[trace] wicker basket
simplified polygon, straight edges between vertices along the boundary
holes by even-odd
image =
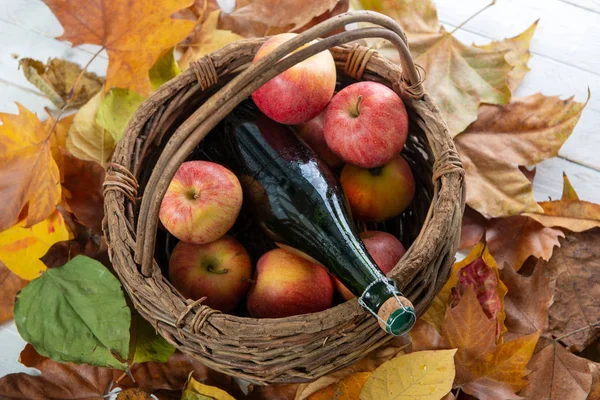
[[[252,64],[254,54],[266,39],[252,39],[236,42],[201,59],[150,96],[139,108],[133,117],[108,166],[105,187],[105,214],[104,229],[113,266],[137,311],[152,324],[165,339],[180,350],[196,357],[207,366],[257,384],[309,381],[346,366],[393,338],[380,329],[375,318],[365,312],[354,299],[321,312],[278,319],[253,319],[220,313],[196,301],[185,300],[164,276],[155,255],[159,205],[168,185],[179,166],[212,128],[239,103],[272,77],[308,57],[326,49],[332,51],[338,71],[338,80],[344,85],[360,80],[378,81],[390,87],[404,99],[410,118],[410,135],[403,153],[410,163],[417,182],[417,192],[410,208],[394,221],[370,228],[386,229],[399,237],[409,250],[389,274],[415,306],[417,314],[422,313],[447,280],[455,256],[464,204],[464,172],[447,128],[431,98],[423,89],[400,26],[391,19],[378,13],[361,11],[338,15],[300,34],[257,63]],[[370,37],[384,38],[392,42],[400,54],[402,68],[382,58],[367,48],[346,43]],[[332,35],[293,53],[300,46],[354,22],[368,22],[381,27],[361,28]]]

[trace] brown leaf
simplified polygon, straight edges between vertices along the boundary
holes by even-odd
[[[493,219],[489,221],[486,231],[486,241],[490,252],[500,267],[504,266],[506,262],[518,271],[529,256],[549,260],[555,246],[559,246],[559,237],[564,237],[564,233],[557,229],[545,227],[528,217],[522,216],[512,216],[512,217]]]
[[[0,378],[0,398],[17,399],[37,399],[60,400],[89,398],[94,399],[100,398],[111,390],[115,369],[93,367],[85,364],[77,365],[70,363],[58,363],[38,354],[32,346],[28,344],[20,355],[20,360],[25,366],[38,369],[42,376],[34,376],[24,373],[10,374]]]
[[[600,227],[600,205],[586,201],[574,200],[560,200],[556,201],[540,202],[539,204],[543,210],[543,213],[529,213],[523,214],[530,217],[545,226],[550,227],[559,227],[567,229],[574,232],[582,232],[596,227]]]
[[[385,14],[398,22],[406,32],[421,33],[435,33],[439,32],[441,25],[439,24],[436,7],[431,0],[358,0],[357,2],[360,7],[364,9],[371,10]]]
[[[250,393],[243,399],[250,400],[290,400],[294,399],[299,385],[297,384],[273,384],[275,385],[260,386],[256,386],[252,385]]]
[[[70,97],[69,107],[76,108],[84,104],[94,95],[101,90],[104,83],[104,79],[91,72],[86,71],[82,74],[82,70],[80,66],[74,63],[64,60],[53,58],[49,60],[47,66],[39,61],[28,58],[24,58],[19,61],[19,65],[23,70],[25,77],[48,97],[56,107],[61,108],[65,105]],[[77,87],[73,86],[77,81]]]
[[[367,380],[371,375],[371,372],[358,372],[344,378],[338,382],[324,388],[316,392],[309,397],[308,400],[329,400],[333,399],[340,400],[358,400],[360,391]]]
[[[272,34],[269,30],[273,28],[281,28],[274,32],[279,34],[282,30],[287,31],[293,31],[301,28],[312,21],[314,18],[333,11],[339,0],[307,1],[273,0],[255,0],[238,7],[231,13],[221,15],[219,28],[230,30],[244,37],[259,37],[267,34]]]
[[[505,298],[506,324],[508,331],[505,335],[505,340],[509,340],[530,334],[539,331],[544,332],[548,325],[548,308],[550,305],[552,297],[548,278],[544,274],[544,267],[538,264],[530,277],[524,277],[515,272],[512,267],[506,266],[501,272],[501,278],[509,290]]]
[[[125,2],[118,0],[44,0],[54,13],[64,28],[64,34],[57,39],[70,41],[74,47],[83,44],[94,44],[102,46],[107,50],[109,61],[105,90],[117,87],[129,89],[146,96],[152,91],[148,71],[164,51],[184,40],[196,24],[188,20],[171,18],[172,14],[193,4],[193,0],[165,0],[161,1],[145,0],[130,2]]]
[[[487,220],[479,213],[466,205],[463,216],[461,228],[461,234],[460,238],[459,249],[466,249],[475,246],[481,239],[485,231],[485,228],[487,224]]]
[[[418,319],[415,325],[411,330],[410,335],[412,342],[411,352],[440,349],[447,349],[451,348],[444,337],[442,337],[434,325],[422,319]]]
[[[192,61],[196,60],[207,54],[217,50],[233,42],[244,38],[228,30],[221,30],[217,29],[217,24],[220,12],[220,9],[209,13],[206,19],[198,30],[195,31],[191,38],[186,44],[187,49],[179,61],[179,66],[183,69],[187,69]]]
[[[536,167],[535,167],[530,170],[528,169],[524,166],[519,166],[519,169],[523,174],[530,182],[532,185],[537,171]]]
[[[102,233],[102,220],[104,216],[104,208],[103,185],[105,173],[104,169],[98,162],[82,160],[63,150],[62,153],[64,162],[63,173],[64,177],[62,183],[64,189],[63,194],[70,209],[79,221],[84,225],[92,229],[98,233]]]
[[[568,351],[561,345],[552,341],[546,340],[533,357],[528,366],[532,371],[528,377],[529,384],[519,394],[528,399],[556,399],[585,400],[591,388],[592,378],[587,360],[576,356]]]
[[[152,400],[152,398],[149,393],[146,392],[142,390],[135,388],[130,388],[132,389],[127,389],[123,391],[118,394],[116,400]]]
[[[48,218],[55,210],[56,205],[60,202],[61,195],[60,178],[58,167],[52,155],[52,146],[50,128],[42,125],[36,115],[21,105],[17,103],[18,115],[0,113],[0,172],[2,213],[0,213],[0,232],[5,230],[16,224],[20,220],[25,219],[26,227],[30,227]]]
[[[600,229],[596,228],[582,233],[572,233],[567,235],[565,239],[561,240],[561,248],[557,249],[552,257],[543,267],[549,277],[554,294],[554,301],[549,310],[549,332],[556,337],[570,335],[560,340],[572,351],[581,351],[597,337],[600,332],[599,316],[600,312],[600,276],[597,272],[600,268]],[[572,334],[575,330],[580,332]]]
[[[462,390],[480,400],[514,400],[525,399],[517,395],[514,392],[507,383],[500,382],[486,377],[482,377],[474,380],[462,386]]]
[[[508,85],[511,91],[515,91],[526,74],[530,69],[527,64],[530,58],[530,53],[529,48],[530,42],[537,27],[539,20],[531,25],[526,31],[512,38],[492,42],[486,45],[479,46],[475,46],[486,50],[507,51],[505,55],[506,60],[513,68],[508,75]]]
[[[15,297],[18,292],[27,285],[28,281],[22,279],[11,271],[0,261],[0,324],[1,324],[13,318],[13,312]]]
[[[576,102],[571,98],[563,101],[556,97],[547,97],[540,94],[516,99],[506,106],[497,106],[485,105],[480,108],[478,119],[462,134],[454,138],[466,172],[467,196],[467,204],[488,218],[512,216],[526,212],[542,212],[542,207],[535,202],[531,183],[518,169],[517,165],[532,165],[557,155],[560,148],[570,135],[580,116],[585,104]]]
[[[588,363],[592,376],[592,383],[591,390],[586,400],[596,400],[600,399],[600,364],[593,362],[589,361]]]

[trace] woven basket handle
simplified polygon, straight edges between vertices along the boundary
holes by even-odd
[[[142,275],[151,276],[160,205],[170,183],[177,170],[197,144],[228,114],[242,101],[262,85],[285,70],[315,54],[333,47],[364,38],[381,38],[389,40],[399,53],[402,67],[402,79],[414,97],[419,98],[423,95],[423,87],[407,46],[406,37],[400,25],[392,19],[379,13],[368,11],[355,11],[338,15],[315,26],[282,44],[262,59],[251,65],[218,91],[187,119],[176,131],[165,146],[155,166],[146,186],[139,210],[134,260],[141,265]],[[296,52],[292,52],[302,46],[322,36],[355,22],[366,22],[382,26],[349,30],[320,40]]]

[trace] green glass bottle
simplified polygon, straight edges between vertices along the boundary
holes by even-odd
[[[346,198],[336,177],[326,164],[286,126],[269,119],[260,112],[251,100],[246,100],[224,119],[209,135],[202,144],[202,151],[207,158],[225,165],[235,172],[243,186],[245,199],[253,216],[267,236],[281,247],[296,251],[317,261],[324,266],[344,284],[358,299],[360,304],[377,318],[383,329],[394,335],[402,335],[409,331],[417,320],[411,301],[403,297],[392,280],[386,277],[376,265],[360,239],[349,215]]]

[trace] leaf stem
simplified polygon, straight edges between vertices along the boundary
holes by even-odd
[[[478,11],[474,14],[468,18],[453,30],[450,33],[450,35],[454,34],[457,30],[461,28],[474,18],[480,14],[487,9],[496,4],[496,0],[492,0],[492,2]]]
[[[557,342],[565,338],[589,329],[591,329],[595,327],[600,325],[600,320],[599,320],[594,323],[588,325],[566,334],[561,336],[554,339],[552,341]]]

